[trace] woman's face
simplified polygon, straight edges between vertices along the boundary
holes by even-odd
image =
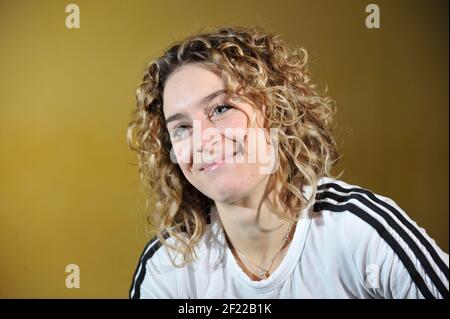
[[[260,125],[262,121],[261,112],[242,100],[230,99],[224,93],[225,86],[222,79],[211,66],[201,63],[189,63],[178,68],[168,77],[163,94],[164,105],[163,110],[173,148],[171,152],[172,160],[177,162],[187,180],[202,193],[216,202],[235,203],[246,200],[257,187],[264,187],[274,167],[274,150],[273,145]]]

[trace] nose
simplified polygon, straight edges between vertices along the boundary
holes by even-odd
[[[194,152],[193,157],[193,170],[199,170],[201,166],[205,163],[210,163],[222,152],[221,147],[222,144],[221,139],[222,139],[220,131],[216,127],[216,126],[207,119],[194,121],[193,126],[193,148]]]
[[[213,153],[216,148],[220,145],[221,135],[220,130],[216,128],[214,124],[208,119],[197,120],[198,127],[197,128],[197,135],[196,132],[196,124],[194,120],[194,132],[193,136],[194,140],[193,142],[194,148],[197,152],[202,153],[206,153],[208,154]]]

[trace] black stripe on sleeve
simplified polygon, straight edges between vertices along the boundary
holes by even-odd
[[[131,287],[129,293],[131,299],[140,299],[140,289],[146,273],[146,266],[147,262],[162,245],[157,236],[154,236],[145,247],[135,271],[133,278],[132,286]],[[167,239],[170,236],[165,232],[163,238]]]
[[[328,183],[319,186],[318,189],[323,190],[328,188],[332,188],[342,193],[347,193],[354,192],[364,194],[368,196],[371,200],[381,205],[387,209],[406,227],[411,231],[425,248],[432,258],[434,262],[445,276],[448,281],[449,279],[449,268],[437,253],[435,249],[419,230],[413,225],[394,207],[393,207],[384,201],[376,197],[374,193],[365,189],[359,188],[354,188],[346,189],[339,185],[335,183]]]
[[[369,214],[357,206],[351,203],[346,203],[338,206],[328,202],[316,202],[314,205],[314,211],[328,210],[334,212],[341,212],[348,211],[353,214],[354,214],[366,222],[374,228],[380,236],[382,238],[388,243],[402,262],[412,279],[419,289],[424,297],[428,299],[435,299],[434,295],[429,290],[424,280],[418,272],[406,253],[403,249],[392,236],[383,226],[382,224]]]
[[[347,201],[350,199],[354,199],[361,203],[367,207],[372,211],[383,217],[390,227],[394,229],[405,242],[413,252],[423,267],[425,271],[439,292],[444,298],[448,298],[449,293],[447,289],[439,277],[422,251],[412,239],[398,223],[387,213],[382,209],[375,205],[365,197],[359,194],[354,193],[348,194],[344,196],[331,192],[326,191],[320,194],[325,197],[330,198],[340,203]]]

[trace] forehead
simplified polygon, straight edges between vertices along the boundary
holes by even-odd
[[[190,63],[182,66],[176,69],[167,79],[163,94],[163,99],[164,103],[163,107],[164,113],[166,117],[177,112],[186,111],[198,103],[201,99],[215,91],[225,88],[222,78],[219,76],[218,71],[207,65],[199,63]]]

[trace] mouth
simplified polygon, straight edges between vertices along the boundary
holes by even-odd
[[[198,170],[201,172],[208,172],[216,170],[216,169],[222,167],[224,164],[225,166],[225,160],[228,158],[233,157],[239,152],[234,152],[233,154],[226,156],[222,159],[209,164],[207,164],[203,166]]]

